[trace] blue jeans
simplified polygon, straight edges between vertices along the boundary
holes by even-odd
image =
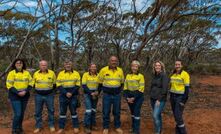
[[[72,122],[73,129],[74,128],[79,128],[79,123],[77,114],[76,109],[77,111],[77,104],[78,102],[77,95],[75,95],[70,98],[68,98],[64,95],[60,95],[59,97],[60,109],[59,126],[59,128],[64,129],[66,121],[66,115],[68,106],[71,114]]]
[[[114,124],[115,128],[119,128],[121,125],[120,118],[121,102],[121,95],[119,94],[115,95],[104,93],[103,96],[103,127],[104,129],[108,129],[109,128],[110,118],[111,107],[113,106],[113,108],[112,112],[114,116]]]
[[[132,123],[132,129],[135,134],[139,134],[140,132],[140,115],[141,107],[143,103],[144,99],[144,98],[143,94],[142,96],[136,97],[134,101],[134,103],[128,103],[131,113]]]
[[[11,104],[13,109],[13,114],[14,114],[13,118],[12,129],[14,130],[18,129],[22,129],[22,124],[24,117],[25,110],[28,102],[28,100],[11,100]]]
[[[36,123],[35,127],[38,128],[42,128],[42,113],[44,104],[45,102],[48,112],[48,119],[49,127],[54,127],[54,94],[52,93],[53,94],[44,95],[36,94],[35,97],[35,117]]]
[[[84,94],[85,102],[85,110],[86,108],[84,119],[84,123],[85,127],[92,127],[92,125],[96,125],[96,110],[98,98],[94,99],[93,99],[91,95],[87,94]]]
[[[151,102],[151,106],[153,111],[152,116],[154,121],[155,133],[160,134],[162,131],[162,115],[161,115],[163,110],[166,103],[166,101],[160,101],[160,105],[158,106],[157,107],[156,102],[158,100],[154,99],[151,99],[150,102]]]
[[[177,94],[171,93],[170,100],[173,113],[176,123],[176,125],[175,130],[176,134],[187,134],[186,129],[185,127],[184,122],[182,115],[183,115],[184,107],[181,103],[183,96],[179,94]]]

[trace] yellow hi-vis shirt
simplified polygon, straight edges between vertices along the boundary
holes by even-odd
[[[110,69],[109,66],[107,66],[103,68],[100,71],[99,76],[98,74],[99,83],[103,84],[104,87],[115,88],[117,88],[121,86],[122,83],[123,85],[124,81],[124,77],[123,70],[119,67],[118,67],[114,70]]]
[[[124,85],[124,90],[128,90],[133,91],[137,90],[141,92],[144,92],[145,86],[145,82],[144,77],[143,75],[139,73],[140,74],[127,74]]]
[[[170,79],[171,87],[170,92],[180,94],[184,94],[185,88],[185,86],[189,86],[190,84],[190,78],[189,74],[185,71],[183,71],[179,74],[173,73],[175,74],[173,74]]]
[[[76,71],[74,71],[74,70],[70,72],[67,72],[64,70],[62,71],[58,74],[56,85],[58,86],[62,86],[64,88],[70,88],[76,86],[80,86],[80,78],[81,80],[80,74]]]
[[[90,75],[89,72],[85,72],[83,75],[82,80],[82,85],[86,85],[90,90],[97,90],[98,88],[99,83],[98,82],[98,76],[96,75]]]
[[[16,88],[16,90],[21,91],[27,89],[27,88],[30,84],[31,87],[33,83],[32,82],[32,78],[29,72],[25,70],[21,71],[23,72],[18,72],[15,70],[11,70],[13,71],[10,71],[7,77],[6,84],[7,88],[10,89],[12,87]]]
[[[49,90],[53,89],[53,86],[56,82],[56,77],[55,73],[51,70],[48,69],[46,73],[44,73],[39,70],[34,73],[33,78],[34,83],[35,87],[35,89],[40,91]]]

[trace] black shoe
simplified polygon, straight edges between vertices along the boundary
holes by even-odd
[[[18,131],[19,130],[12,130],[12,134],[19,134]]]
[[[25,134],[23,128],[20,128],[19,130],[19,134]]]

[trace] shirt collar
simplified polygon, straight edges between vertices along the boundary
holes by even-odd
[[[71,71],[64,70],[65,73],[71,72],[72,74],[74,71],[72,68]]]
[[[48,73],[49,72],[47,68],[46,73]],[[43,73],[40,69],[39,73]]]
[[[117,70],[117,67],[116,67],[112,69],[109,65],[108,68],[110,70]]]
[[[89,72],[87,73],[91,76],[98,76],[97,75],[97,73],[96,73],[93,75]]]
[[[23,73],[23,69],[20,71],[16,69],[15,70],[17,74],[19,72]]]
[[[173,74],[180,74],[184,71],[183,70],[182,68],[179,73],[176,73],[175,69],[174,72]]]

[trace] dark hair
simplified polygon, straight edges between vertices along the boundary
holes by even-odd
[[[25,70],[26,69],[26,65],[24,60],[22,59],[15,59],[15,60],[12,65],[12,69],[16,69],[16,66],[15,65],[17,61],[21,61],[23,65],[22,68],[22,70]]]
[[[181,62],[182,65],[183,61],[182,59],[176,59],[175,62],[177,61]]]
[[[89,75],[91,75],[90,67],[93,65],[97,65],[96,64],[92,62],[92,63],[89,64],[88,69]],[[95,73],[97,76],[97,71]]]

